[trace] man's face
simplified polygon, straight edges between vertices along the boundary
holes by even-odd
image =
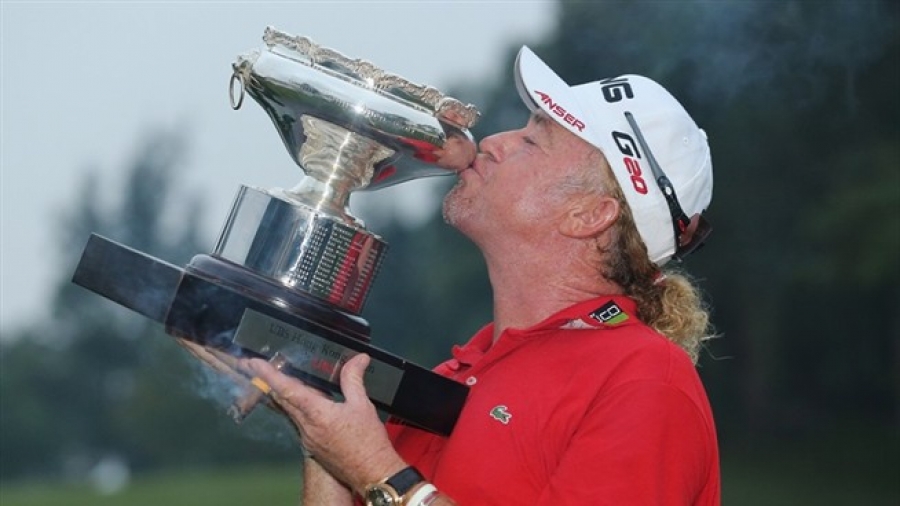
[[[461,172],[457,184],[446,197],[444,203],[444,214],[446,221],[467,235],[478,244],[507,237],[523,240],[539,240],[542,235],[554,230],[560,218],[566,211],[565,181],[583,164],[592,148],[544,115],[534,114],[523,129],[500,133],[486,138],[479,145],[479,153],[471,167]]]

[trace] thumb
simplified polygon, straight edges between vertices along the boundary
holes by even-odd
[[[370,356],[364,353],[360,353],[349,360],[345,363],[340,372],[341,380],[341,389],[344,396],[347,401],[361,399],[367,399],[364,383],[364,374],[370,362]]]

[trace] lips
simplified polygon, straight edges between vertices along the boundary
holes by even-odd
[[[464,173],[470,171],[470,170],[476,174],[480,177],[483,177],[481,172],[478,166],[478,160],[477,156],[470,165],[458,173],[460,177]]]

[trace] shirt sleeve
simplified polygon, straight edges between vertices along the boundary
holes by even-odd
[[[702,504],[697,501],[711,477],[716,463],[715,435],[710,415],[683,391],[665,382],[650,380],[641,380],[623,384],[595,399],[562,455],[558,466],[536,504],[541,505],[686,505]]]

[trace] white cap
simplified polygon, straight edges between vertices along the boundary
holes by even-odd
[[[681,104],[659,84],[648,78],[636,75],[626,75],[570,87],[528,48],[523,46],[518,55],[515,67],[516,84],[521,97],[532,111],[543,111],[556,122],[603,152],[631,208],[638,231],[647,247],[649,258],[659,266],[667,262],[678,250],[675,234],[678,227],[673,221],[672,212],[651,168],[649,158],[653,157],[672,185],[678,202],[687,218],[703,212],[710,203],[713,183],[711,158],[705,132],[697,126]],[[634,130],[625,113],[631,114],[640,132]]]

